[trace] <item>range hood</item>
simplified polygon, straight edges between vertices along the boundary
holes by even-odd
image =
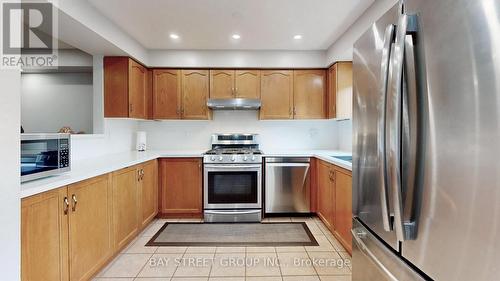
[[[257,110],[261,107],[261,103],[260,99],[237,98],[231,99],[208,99],[207,105],[210,109],[217,110]]]

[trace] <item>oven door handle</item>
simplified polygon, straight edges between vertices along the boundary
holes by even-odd
[[[261,212],[261,210],[259,209],[257,210],[253,210],[235,211],[231,210],[225,211],[221,211],[207,210],[203,211],[208,214],[212,214],[227,215],[233,215],[248,214],[252,214]]]
[[[206,165],[205,163],[204,167],[210,169],[215,169],[220,170],[225,169],[229,170],[230,169],[243,170],[243,169],[247,170],[254,169],[260,169],[263,167],[260,165],[219,165]]]

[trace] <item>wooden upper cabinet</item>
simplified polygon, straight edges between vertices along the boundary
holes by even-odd
[[[160,160],[160,178],[161,182],[160,186],[161,200],[160,212],[163,214],[181,214],[201,215],[202,211],[202,159],[196,158],[168,158]]]
[[[262,105],[260,111],[260,119],[293,119],[293,71],[283,70],[267,70],[261,72],[261,99]]]
[[[153,119],[181,119],[181,70],[161,69],[153,69]]]
[[[105,117],[136,118],[143,119],[147,119],[149,115],[149,103],[151,92],[149,85],[148,71],[145,67],[133,60],[127,57],[104,57],[104,113]]]
[[[235,70],[235,90],[237,98],[244,98],[261,99],[261,75],[259,70]]]
[[[183,119],[210,119],[210,113],[207,106],[207,102],[209,97],[209,70],[182,70],[182,106],[181,113]]]
[[[327,114],[328,118],[348,119],[352,118],[352,62],[337,62],[328,69],[328,75]]]
[[[147,119],[147,100],[146,96],[147,90],[147,69],[143,66],[133,60],[129,60],[129,117],[134,118],[143,119]]]
[[[104,175],[68,186],[68,195],[70,201],[69,216],[69,264],[70,280],[79,281],[90,280],[95,273],[100,270],[114,253],[114,248],[112,244],[112,203],[110,175]]]
[[[293,109],[295,119],[321,119],[325,118],[325,106],[326,82],[325,72],[322,68],[321,70],[295,70],[294,73],[294,111]]]
[[[337,64],[333,64],[327,71],[327,104],[326,109],[327,117],[328,119],[332,119],[336,117],[336,96],[337,74]]]
[[[235,72],[234,70],[210,70],[210,98],[222,99],[227,98],[232,98],[236,97],[234,76]]]
[[[336,233],[342,245],[347,249],[349,253],[352,253],[352,239],[351,235],[352,221],[352,177],[350,172],[335,168],[335,196],[334,227]]]
[[[68,210],[63,201],[67,196],[67,188],[64,187],[27,198],[21,200],[21,280],[26,281],[43,281],[47,280],[62,281],[69,280],[68,273]]]

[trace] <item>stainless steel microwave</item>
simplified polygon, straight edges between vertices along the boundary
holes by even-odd
[[[21,134],[21,182],[37,179],[48,176],[59,174],[71,170],[70,159],[70,151],[71,143],[69,134]]]

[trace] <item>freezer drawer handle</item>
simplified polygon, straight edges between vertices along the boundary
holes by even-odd
[[[362,240],[367,238],[368,234],[366,231],[357,229],[351,229],[351,233],[354,239],[353,240],[354,242],[363,254],[368,257],[371,261],[373,261],[376,266],[389,278],[388,280],[398,281],[398,280],[383,264],[372,252],[364,243]]]

